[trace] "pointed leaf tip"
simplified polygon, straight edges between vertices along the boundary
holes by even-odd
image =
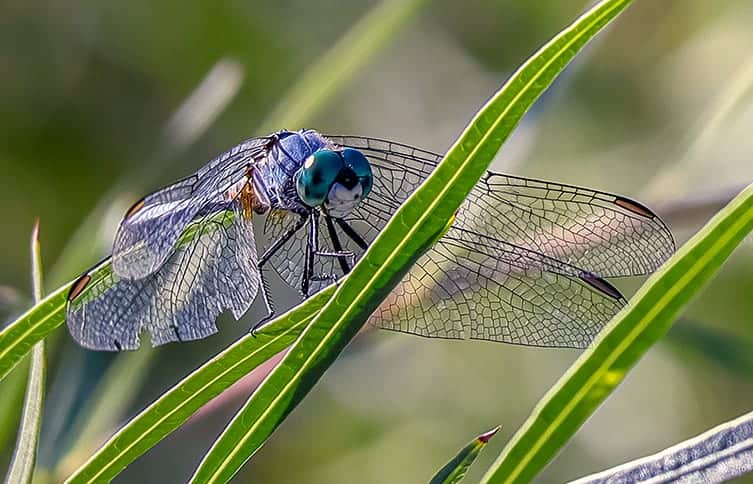
[[[457,484],[463,480],[472,464],[473,464],[482,450],[487,444],[490,439],[502,428],[498,426],[478,436],[461,449],[451,460],[434,475],[429,484]]]
[[[480,442],[485,444],[489,442],[489,440],[497,434],[501,428],[501,425],[499,425],[494,428],[478,436],[477,439]]]
[[[34,243],[38,243],[40,239],[40,219],[38,216],[35,220],[32,232],[32,242]]]

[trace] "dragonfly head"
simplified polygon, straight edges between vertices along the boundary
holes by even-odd
[[[298,195],[305,204],[311,207],[321,206],[325,212],[334,217],[341,217],[346,215],[364,198],[369,194],[373,183],[373,177],[370,165],[364,155],[356,149],[346,148],[342,150],[321,149],[309,156],[295,175],[296,187]]]

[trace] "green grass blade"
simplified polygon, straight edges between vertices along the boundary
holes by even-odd
[[[85,407],[72,427],[71,434],[75,436],[71,445],[67,447],[65,455],[58,461],[52,473],[57,481],[62,480],[77,468],[91,456],[124,418],[135,397],[135,389],[141,389],[158,352],[148,347],[143,347],[138,351],[121,354],[106,371]],[[124,385],[123,381],[128,381],[128,385]]]
[[[709,327],[697,322],[680,319],[671,329],[663,344],[675,353],[680,360],[694,364],[709,363],[715,367],[743,378],[749,378],[753,373],[753,342],[751,338],[730,331]]]
[[[483,482],[517,482],[530,480],[546,465],[573,434],[622,380],[627,372],[652,345],[665,334],[677,316],[689,301],[717,271],[732,251],[753,229],[753,184],[740,194],[691,239],[656,273],[644,285],[626,308],[617,315],[592,345],[571,367],[540,401],[532,414],[513,438],[487,473]]]
[[[29,358],[24,358],[21,363],[14,367],[6,379],[0,382],[0,413],[0,448],[9,448],[9,443],[12,437],[16,435],[22,411],[26,383],[28,374]]]
[[[426,0],[397,1],[389,0],[377,6],[360,21],[347,31],[327,55],[313,65],[283,99],[259,132],[275,131],[285,126],[299,126],[308,122],[365,65],[418,13]],[[66,468],[84,453],[92,450],[92,435],[98,435],[121,414],[119,410],[127,400],[120,394],[125,387],[105,378],[108,389],[98,392],[102,397],[102,402],[94,407],[95,413],[82,430],[70,452],[63,460],[55,473]],[[117,371],[127,371],[129,375],[137,378],[149,368],[145,351],[126,356],[117,363]],[[119,403],[114,405],[111,400]]]
[[[31,251],[30,249],[32,265],[32,291],[35,303],[40,301],[43,297],[42,269],[41,254],[41,248],[39,236],[39,219],[35,223],[31,239]]]
[[[466,445],[459,453],[434,475],[429,484],[457,484],[464,478],[468,470],[483,449],[494,435],[499,431],[500,427],[497,427],[477,437]]]
[[[101,254],[103,234],[107,233],[106,225],[115,221],[109,220],[120,206],[122,210],[118,215],[124,213],[138,198],[137,194],[183,160],[181,156],[203,135],[223,112],[238,93],[243,83],[243,70],[241,64],[229,57],[225,57],[216,62],[194,89],[173,112],[159,136],[155,136],[155,146],[152,154],[146,162],[134,165],[134,169],[127,172],[101,197],[97,203],[82,220],[78,227],[70,237],[47,277],[53,285],[59,284],[92,265],[92,254]]]
[[[0,331],[0,381],[4,378],[32,348],[34,344],[40,341],[55,329],[65,322],[65,306],[70,284],[67,284],[46,297],[13,322]]]
[[[412,264],[443,232],[454,213],[486,170],[502,144],[532,104],[580,49],[603,27],[629,4],[630,0],[606,0],[599,3],[553,39],[525,63],[477,114],[431,175],[399,209],[350,274],[339,286],[335,295],[310,324],[293,347],[238,413],[205,457],[193,477],[193,482],[224,482],[232,478],[238,470],[260,447],[327,369],[381,301],[402,278]]]
[[[571,484],[598,484],[620,482],[695,482],[703,483],[725,482],[753,471],[753,411],[733,420],[720,425],[700,435],[673,446],[660,452],[572,482]]]
[[[0,332],[0,381],[4,378],[13,367],[17,364],[36,342],[40,341],[50,333],[65,322],[65,312],[68,293],[73,282],[71,282],[58,289],[53,293],[30,309],[24,314]],[[102,278],[111,272],[110,260],[106,259],[90,272],[91,279],[95,280]],[[190,242],[197,232],[197,224],[191,224],[183,232],[176,243],[179,246]],[[85,299],[90,289],[86,288],[77,300]],[[224,212],[219,212],[213,215],[215,220],[223,219]]]
[[[46,367],[44,341],[40,341],[34,345],[31,356],[26,392],[18,438],[6,479],[8,483],[20,484],[31,482],[35,466],[38,443],[42,420],[42,413],[44,400]],[[35,302],[39,302],[42,298],[42,270],[39,235],[39,222],[37,221],[32,234],[31,245],[33,292]]]
[[[283,125],[292,126],[306,122],[369,60],[373,58],[389,40],[415,16],[426,0],[413,0],[409,1],[389,0],[378,6],[344,36],[322,61],[318,62],[290,92],[264,125],[267,131],[279,130]],[[64,322],[65,296],[70,287],[70,283],[60,288],[0,332],[0,381],[31,348],[34,342],[45,336]]]
[[[413,0],[405,2],[391,0],[383,2],[353,27],[336,45],[325,58],[313,67],[283,100],[279,107],[266,123],[267,130],[276,130],[285,125],[299,125],[311,118],[337,91],[345,86],[348,80],[386,45],[388,40],[407,24],[419,11],[425,0]],[[35,306],[0,333],[0,379],[4,378],[35,343],[61,325],[65,319],[65,297],[70,287],[70,283],[56,291],[40,304]]]
[[[83,465],[65,482],[84,483],[109,481],[129,464],[186,421],[195,411],[261,364],[290,345],[334,292],[333,286],[310,298],[304,303],[260,329],[255,336],[249,335],[242,338],[185,378],[130,421],[114,435]]]
[[[320,110],[369,62],[417,15],[427,0],[384,0],[370,11],[343,35],[331,49],[306,72],[281,100],[273,111],[262,124],[260,132],[272,132],[282,128],[297,129],[313,119]]]

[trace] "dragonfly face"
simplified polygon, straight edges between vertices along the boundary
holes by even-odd
[[[312,129],[295,132],[285,131],[246,141],[218,156],[192,175],[141,199],[126,213],[114,241],[112,258],[89,270],[74,283],[68,297],[67,323],[72,336],[84,347],[103,350],[137,349],[142,332],[149,331],[154,345],[203,338],[216,332],[215,318],[226,310],[239,319],[260,292],[270,317],[275,312],[265,281],[270,268],[305,298],[347,274],[399,207],[431,172],[443,156],[399,143],[364,137],[323,136]],[[461,206],[450,229],[411,269],[404,280],[372,316],[371,323],[382,328],[430,337],[488,340],[535,346],[585,347],[626,301],[607,278],[647,274],[655,270],[674,250],[674,240],[666,225],[646,206],[615,194],[553,182],[488,172]],[[258,256],[252,223],[262,223],[266,243]]]
[[[373,181],[373,176],[370,165],[362,153],[354,149],[346,148],[335,151],[326,149],[317,151],[308,157],[295,176],[297,194],[305,204],[311,207],[321,206],[325,213],[333,217],[341,218],[347,215],[370,192]]]

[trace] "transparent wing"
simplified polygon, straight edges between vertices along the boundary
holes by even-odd
[[[308,296],[300,291],[304,270],[309,231],[308,221],[306,225],[296,232],[289,242],[276,252],[270,259],[270,263],[275,270],[288,285],[298,291],[300,296],[304,298]],[[363,251],[354,241],[341,231],[335,220],[330,228],[325,217],[321,216],[318,221],[319,243],[319,249],[324,252],[347,251],[360,255]],[[340,259],[331,257],[315,257],[313,271],[315,276],[331,276],[333,277],[310,281],[309,295],[316,293],[333,282],[338,278],[349,271],[351,263],[347,258]],[[265,250],[269,248],[273,243],[298,224],[302,218],[298,215],[290,212],[280,211],[272,211],[267,216],[264,226],[264,232],[266,240]]]
[[[154,273],[170,256],[177,239],[191,221],[209,205],[227,201],[240,185],[244,185],[247,165],[265,154],[270,138],[254,138],[238,145],[214,159],[191,176],[149,195],[134,205],[127,213],[120,225],[113,245],[112,266],[114,271],[120,278],[136,280]]]
[[[136,280],[123,279],[114,272],[106,262],[81,277],[72,288],[67,308],[67,323],[73,337],[84,347],[100,350],[138,349],[140,335],[144,329],[150,331],[153,345],[204,338],[216,332],[215,318],[223,311],[229,309],[237,319],[245,313],[257,294],[260,279],[258,270],[256,249],[250,220],[244,217],[242,210],[225,202],[224,206],[213,207],[188,225],[176,241],[174,249],[161,267],[149,276]]]
[[[404,279],[371,317],[371,322],[381,328],[429,337],[490,340],[533,346],[586,348],[597,333],[624,305],[624,300],[616,290],[597,277],[573,268],[560,272],[564,268],[555,261],[544,262],[538,254],[527,254],[519,248],[482,245],[456,238],[458,229],[451,229],[447,236],[421,258]]]
[[[614,287],[602,278],[644,274],[655,270],[674,250],[674,242],[668,229],[654,213],[638,203],[613,194],[549,182],[490,173],[477,186],[461,207],[449,232],[415,264],[403,282],[372,317],[372,322],[383,328],[431,337],[483,339],[538,346],[585,347],[598,331],[624,305],[624,299]],[[347,222],[370,244],[399,206],[431,172],[442,156],[393,142],[359,137],[329,137],[334,143],[359,149],[368,157],[375,175],[372,192],[347,218]]]
[[[605,277],[633,276],[651,273],[674,252],[675,246],[671,232],[659,217],[643,205],[618,195],[564,184],[488,172],[471,193],[458,212],[454,226],[530,249]],[[338,145],[355,147],[366,155],[374,169],[376,195],[367,197],[357,218],[376,217],[378,231],[386,213],[392,214],[430,173],[441,159],[441,155],[389,141],[360,137],[333,137],[328,138]]]

